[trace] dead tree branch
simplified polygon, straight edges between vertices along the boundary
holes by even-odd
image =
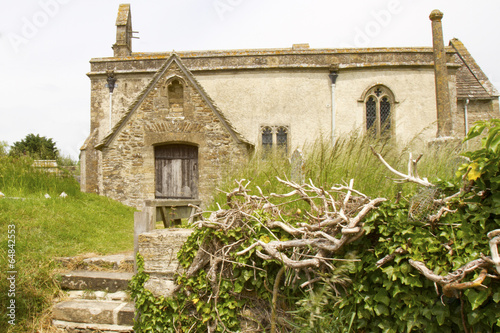
[[[400,179],[394,180],[399,183],[407,182],[411,182],[427,187],[434,187],[435,185],[431,183],[425,178],[420,178],[416,170],[418,161],[420,160],[421,156],[419,156],[416,160],[412,160],[410,155],[408,166],[408,174],[406,175],[403,173],[398,171],[391,166],[385,160],[382,155],[375,151],[374,147],[370,147],[373,153],[384,165],[387,169],[393,173],[402,178]]]
[[[486,260],[481,258],[472,261],[463,266],[455,271],[443,276],[436,274],[425,265],[425,263],[419,261],[409,260],[409,263],[428,279],[442,286],[444,295],[448,297],[457,297],[456,291],[480,286],[486,276],[486,270],[491,264]],[[461,283],[467,274],[474,272],[477,269],[482,269],[480,275],[476,280],[469,282]]]

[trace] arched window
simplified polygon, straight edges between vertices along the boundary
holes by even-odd
[[[283,153],[288,153],[289,139],[289,126],[282,126],[266,125],[260,127],[261,142],[263,153],[265,157],[272,152],[273,153],[279,151]]]
[[[365,106],[365,114],[366,132],[375,137],[390,137],[392,133],[393,125],[394,104],[395,104],[394,96],[390,89],[382,85],[375,85],[366,91],[363,97],[360,101],[364,102]]]
[[[280,148],[283,152],[287,153],[288,143],[287,132],[288,132],[286,127],[282,126],[280,127],[278,127],[276,133],[276,139],[279,150]]]
[[[273,135],[271,127],[267,126],[262,128],[262,144],[263,150],[267,151],[271,149],[272,149],[273,137]]]
[[[168,97],[169,107],[182,108],[183,106],[183,96],[184,98],[183,89],[184,91],[183,86],[178,79],[173,79],[168,85]]]

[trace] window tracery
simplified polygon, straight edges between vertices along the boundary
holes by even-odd
[[[366,132],[375,137],[391,137],[393,126],[394,103],[395,104],[394,96],[390,89],[382,85],[377,85],[367,90],[364,96],[365,116]]]
[[[289,130],[288,126],[270,126],[266,125],[261,127],[261,142],[262,148],[265,154],[266,154],[274,150],[278,150],[282,152],[287,153],[289,144]]]

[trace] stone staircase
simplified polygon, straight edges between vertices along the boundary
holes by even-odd
[[[60,332],[80,333],[101,332],[111,333],[120,332],[133,332],[134,305],[126,291],[129,282],[133,275],[133,254],[120,254],[120,255],[67,258],[59,258],[60,262],[66,267],[67,271],[60,274],[60,287],[65,291],[65,295],[54,305],[52,314],[53,324]]]
[[[84,258],[58,258],[68,271],[61,273],[60,281],[61,289],[65,290],[65,296],[54,305],[52,313],[53,325],[62,332],[80,333],[103,332],[101,333],[133,332],[134,312],[134,304],[127,292],[127,286],[133,275],[134,267],[133,254],[126,255],[96,256],[88,256]],[[153,230],[137,234],[136,249],[144,258],[144,271],[150,276],[144,287],[149,290],[156,296],[171,297],[174,291],[175,284],[173,280],[179,268],[177,253],[192,232],[190,229],[174,228]]]

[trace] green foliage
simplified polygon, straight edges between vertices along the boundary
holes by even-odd
[[[489,254],[489,248],[486,233],[500,227],[499,172],[500,152],[498,148],[500,128],[500,121],[482,122],[472,128],[466,141],[480,135],[486,129],[490,130],[482,140],[482,148],[464,154],[470,161],[460,167],[454,182],[438,182],[444,193],[456,192],[462,185],[462,180],[466,179],[465,190],[460,198],[450,204],[450,208],[457,209],[456,213],[447,215],[434,225],[427,222],[416,222],[408,219],[409,204],[403,201],[399,204],[385,203],[364,222],[368,237],[352,245],[364,254],[351,277],[354,282],[353,289],[346,293],[338,307],[334,309],[334,316],[345,317],[354,316],[353,329],[385,332],[453,332],[464,331],[463,322],[468,326],[469,331],[480,332],[491,332],[499,329],[500,296],[498,280],[488,278],[483,282],[488,288],[468,289],[452,298],[437,295],[435,286],[408,263],[408,259],[423,261],[436,274],[445,275],[480,257],[480,253]],[[399,256],[378,269],[376,262],[387,255],[393,253],[399,246],[408,252]],[[477,276],[466,277],[470,281]]]
[[[395,186],[387,180],[388,173],[370,153],[366,138],[340,138],[333,147],[320,140],[305,151],[305,174],[314,184],[326,187],[355,178],[355,188],[372,196],[394,197],[396,192],[402,192],[401,197],[384,203],[364,220],[365,235],[345,248],[343,252],[332,255],[334,269],[308,292],[289,284],[281,283],[282,308],[289,312],[281,314],[281,331],[312,332],[464,332],[464,322],[469,332],[492,332],[500,329],[500,301],[499,280],[488,277],[482,282],[489,288],[473,288],[458,292],[452,297],[442,296],[442,291],[410,264],[409,259],[422,261],[436,274],[445,275],[480,257],[480,253],[489,254],[487,232],[500,228],[500,174],[500,121],[481,122],[471,129],[467,141],[486,132],[480,149],[462,154],[470,160],[453,173],[462,161],[457,155],[461,149],[454,144],[434,146],[422,149],[424,156],[419,165],[419,174],[429,176],[439,188],[438,195],[445,197],[463,189],[462,194],[447,204],[455,213],[449,213],[433,224],[424,217],[418,220],[409,218],[409,211],[413,209],[411,198],[420,190],[413,184]],[[208,297],[214,292],[209,273],[202,270],[193,277],[179,276],[180,291],[175,298],[167,299],[155,297],[143,287],[146,276],[142,270],[135,278],[132,287],[141,315],[136,325],[136,332],[150,332],[207,331],[207,325],[216,318],[220,319],[216,332],[237,331],[244,312],[258,305],[270,313],[271,290],[281,264],[256,258],[255,249],[241,256],[233,256],[231,262],[231,279],[224,277],[218,280],[221,298],[215,300]],[[234,169],[230,178],[247,178],[261,188],[264,194],[283,193],[276,176],[284,178],[290,171],[290,163],[280,156],[263,160],[259,154],[248,163]],[[202,227],[194,232],[179,254],[179,259],[183,267],[189,267],[196,255],[198,248],[205,243],[231,244],[247,236],[242,229],[234,228],[225,233]],[[394,168],[405,171],[407,149],[398,151],[387,142],[378,142],[376,148]],[[255,229],[254,239],[266,241],[274,236],[250,217],[245,222]],[[283,212],[283,218],[292,224],[298,208],[306,211],[307,207],[290,205]],[[405,250],[380,267],[376,264],[379,260],[395,252],[399,247]],[[228,193],[235,184],[228,181],[220,186]],[[266,322],[259,317],[261,325],[253,331],[266,331]],[[474,280],[479,272],[465,276],[464,282]],[[253,240],[244,240],[239,249],[247,248]],[[290,236],[280,230],[272,230],[284,239]],[[221,207],[225,202],[225,196],[215,197]],[[254,211],[255,216],[263,217],[264,212]],[[430,207],[427,213],[435,213]]]
[[[310,179],[316,185],[328,188],[334,184],[348,184],[351,178],[355,180],[354,187],[369,196],[378,197],[393,198],[398,192],[403,190],[408,193],[416,191],[418,186],[411,184],[395,185],[392,179],[388,177],[387,171],[369,149],[371,145],[380,153],[389,164],[399,170],[406,170],[409,152],[422,153],[423,156],[419,163],[419,172],[427,176],[432,180],[442,179],[447,180],[453,179],[455,170],[463,160],[457,158],[461,148],[455,143],[446,143],[439,146],[431,146],[414,143],[403,147],[396,146],[392,140],[377,140],[361,135],[358,131],[337,138],[334,145],[327,139],[320,137],[312,143],[307,144],[302,148],[304,160],[304,178],[307,183]],[[234,179],[246,179],[259,186],[264,194],[279,193],[287,188],[275,178],[290,178],[291,170],[290,160],[284,154],[273,154],[263,159],[261,152],[257,151],[247,163],[231,164],[225,172],[224,181],[217,188],[227,193],[235,187]],[[214,195],[214,202],[209,208],[216,211],[219,205],[225,205],[226,198],[224,193],[218,191]]]
[[[350,331],[354,316],[346,312],[344,316],[334,316],[334,310],[341,302],[341,295],[340,291],[349,288],[352,282],[349,276],[350,272],[354,270],[354,261],[351,262],[347,261],[336,264],[333,271],[329,274],[324,276],[319,287],[315,288],[307,297],[303,298],[296,302],[296,310],[292,311],[294,320],[293,325],[295,328],[296,332],[302,332],[306,333],[315,332],[341,332]],[[346,253],[346,257],[353,259],[355,256],[355,252]]]
[[[55,142],[51,138],[47,138],[39,135],[29,134],[22,140],[15,142],[12,146],[10,150],[10,156],[20,156],[27,155],[35,159],[48,160],[56,160],[58,153]]]
[[[463,331],[461,308],[461,301],[464,303],[466,316],[475,320],[467,322],[476,332],[490,331],[497,321],[496,314],[500,309],[496,302],[487,302],[479,309],[479,304],[490,291],[469,289],[461,299],[449,298],[437,295],[435,286],[408,263],[409,258],[422,261],[437,274],[444,275],[479,257],[479,252],[488,253],[489,249],[484,239],[485,229],[478,224],[471,224],[464,220],[461,226],[456,224],[459,217],[451,216],[442,220],[440,225],[433,228],[425,223],[408,221],[407,204],[385,203],[366,221],[369,243],[364,239],[352,245],[364,253],[351,278],[355,281],[351,290],[346,293],[338,307],[334,309],[334,315],[341,316],[353,314],[355,318],[353,327],[357,330],[368,330],[372,332],[452,332]],[[400,246],[409,253],[398,256],[392,261],[379,268],[375,265],[378,260],[395,251]],[[491,290],[498,288],[497,282],[488,281]],[[444,244],[449,244],[453,250],[451,256]],[[468,297],[469,293],[482,295],[474,299]]]
[[[213,285],[207,277],[207,272],[203,270],[199,271],[195,276],[189,277],[185,275],[178,276],[177,281],[183,288],[174,298],[154,297],[151,292],[143,287],[149,276],[143,272],[143,260],[138,254],[138,274],[134,276],[130,286],[132,296],[135,300],[136,307],[140,315],[134,327],[135,332],[204,332],[208,330],[208,325],[217,320],[219,325],[215,328],[215,332],[237,331],[242,321],[242,312],[244,308],[259,308],[260,313],[253,313],[256,317],[248,320],[255,321],[261,321],[260,314],[270,312],[269,303],[272,297],[270,290],[280,266],[276,263],[253,258],[250,253],[243,256],[234,256],[231,263],[227,263],[227,271],[231,271],[226,276],[220,279],[216,285],[218,289],[218,298],[209,298],[213,291]],[[190,265],[201,243],[206,242],[212,242],[233,243],[242,237],[237,229],[226,233],[209,229],[196,229],[178,254],[180,265],[186,268]],[[282,292],[293,300],[293,291],[284,288]],[[262,237],[269,237],[269,233],[262,228]],[[265,317],[260,324],[265,326],[269,324]],[[241,243],[242,250],[249,243]],[[261,228],[257,224],[253,228]],[[246,222],[251,223],[251,219]]]
[[[0,157],[0,190],[7,196],[0,199],[0,262],[8,263],[8,244],[7,235],[8,225],[15,225],[15,254],[17,275],[16,284],[16,326],[12,327],[4,320],[0,321],[0,332],[38,332],[42,326],[47,324],[53,299],[59,292],[54,270],[59,266],[53,259],[60,256],[72,256],[90,252],[106,254],[129,251],[133,242],[133,215],[134,209],[98,195],[79,192],[79,184],[71,178],[58,177],[45,173],[33,173],[30,160],[26,158]],[[5,265],[0,274],[0,304],[7,304],[9,287],[6,277],[7,269]],[[0,316],[6,319],[6,306],[1,306]],[[68,198],[58,198],[62,190],[68,194]],[[43,195],[48,192],[53,198],[47,200]]]
[[[58,154],[57,158],[56,162],[57,161],[58,166],[77,166],[79,162],[78,161],[73,159],[70,155],[64,155]]]

